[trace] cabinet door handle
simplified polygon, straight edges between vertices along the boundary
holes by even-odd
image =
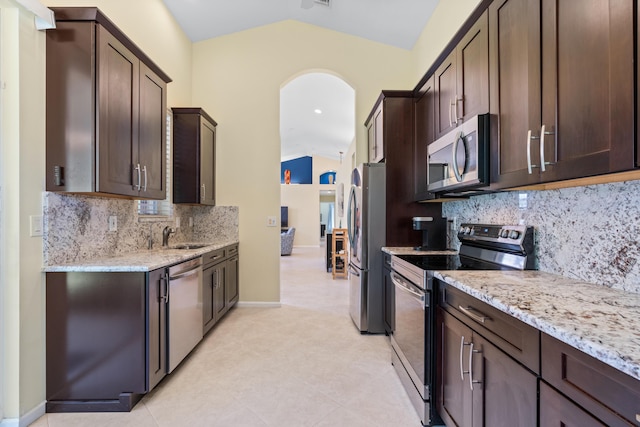
[[[137,172],[137,184],[134,184],[133,187],[135,190],[140,191],[141,187],[141,172],[140,165],[139,163],[134,167],[134,171]]]
[[[482,352],[478,350],[474,350],[474,346],[473,342],[470,343],[469,360],[469,380],[470,390],[474,390],[473,384],[479,384],[482,382],[477,380],[473,380],[473,354],[476,353],[480,353]]]
[[[144,180],[143,191],[147,192],[147,169],[146,164],[144,167],[143,165]]]
[[[454,125],[452,114],[452,110],[455,104],[453,100],[450,100],[449,111],[449,118],[450,126],[453,127]]]
[[[461,336],[459,359],[460,369],[461,381],[464,381],[464,374],[468,374],[470,372],[468,371],[464,371],[463,366],[463,350],[464,346],[471,345],[471,343],[465,343],[464,340],[465,336]]]
[[[556,163],[546,162],[545,159],[545,146],[544,142],[545,138],[545,135],[554,135],[554,132],[546,132],[545,127],[545,125],[542,125],[541,129],[540,138],[540,150],[541,172],[545,172],[546,168],[544,167],[547,165],[552,165]]]
[[[453,105],[454,117],[454,124],[457,125],[459,120],[457,112],[457,105],[458,101],[461,101],[461,99],[458,99],[457,93],[454,97]]]
[[[532,131],[528,129],[527,138],[527,164],[528,174],[532,174],[532,170],[531,153],[531,147]]]
[[[206,185],[204,184],[202,184],[201,189],[201,201],[202,203],[205,199],[206,191]]]

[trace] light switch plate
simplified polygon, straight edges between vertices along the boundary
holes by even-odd
[[[43,217],[40,215],[33,215],[29,217],[30,221],[30,236],[34,237],[43,235]]]
[[[270,227],[276,227],[277,225],[277,217],[275,216],[268,216],[267,219],[267,226]]]
[[[181,224],[181,219],[180,217],[176,217],[175,222],[176,228],[180,228]]]
[[[109,230],[110,232],[114,232],[117,231],[117,216],[113,215],[111,216],[109,216]]]

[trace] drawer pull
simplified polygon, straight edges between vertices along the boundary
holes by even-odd
[[[481,323],[485,323],[486,320],[491,320],[491,318],[485,315],[474,308],[470,306],[467,306],[466,308],[459,305],[458,307],[460,311],[461,311],[468,316],[476,321]]]

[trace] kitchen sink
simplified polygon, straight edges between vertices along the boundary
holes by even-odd
[[[179,244],[170,246],[166,249],[178,249],[183,250],[194,249],[198,249],[211,245],[204,243],[206,244]]]

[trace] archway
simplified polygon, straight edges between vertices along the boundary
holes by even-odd
[[[285,169],[281,168],[282,183],[281,196],[281,204],[289,207],[289,226],[296,228],[295,246],[320,246],[323,242],[320,222],[329,223],[320,208],[322,190],[335,192],[341,182],[348,184],[349,177],[333,175],[330,182],[321,180],[321,175],[327,171],[339,171],[344,156],[355,139],[355,90],[345,80],[330,72],[311,71],[295,75],[280,88],[280,122],[281,160],[287,163],[287,182],[298,182],[295,178],[296,159],[304,159],[301,164],[311,165],[312,171],[307,171],[313,178],[311,184],[295,185],[287,185],[284,179]],[[330,224],[336,224],[340,222],[333,209]]]

